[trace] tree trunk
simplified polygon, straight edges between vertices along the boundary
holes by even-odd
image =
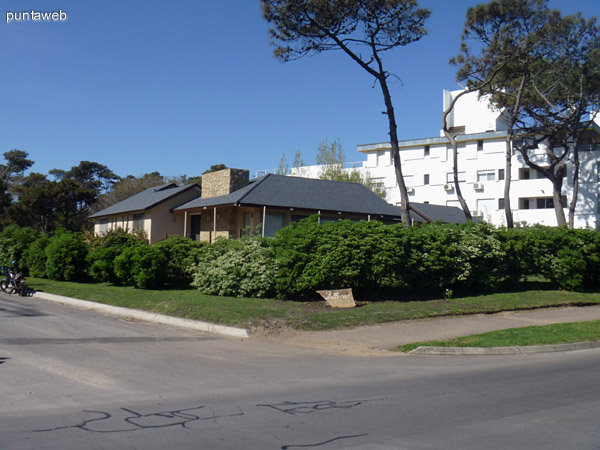
[[[553,200],[555,212],[557,220],[557,226],[561,227],[567,223],[564,211],[564,207],[562,199],[561,191],[563,182],[563,177],[559,174],[553,179]]]
[[[574,219],[576,206],[578,198],[579,171],[580,167],[579,153],[578,148],[578,143],[576,139],[573,145],[574,166],[573,185],[573,189],[572,198],[569,207],[569,228],[573,229],[575,226]]]
[[[514,227],[514,222],[511,208],[510,199],[511,171],[512,171],[512,148],[511,144],[512,138],[512,127],[507,131],[506,144],[506,151],[505,158],[506,156],[505,173],[504,198],[504,206],[506,221],[506,227],[509,229]]]
[[[469,208],[464,198],[459,184],[458,173],[458,146],[455,135],[454,135],[448,131],[446,125],[443,130],[446,137],[449,141],[452,147],[453,153],[453,169],[454,183],[457,197],[462,209],[466,219],[468,220],[472,220],[472,216]]]
[[[456,103],[461,96],[474,91],[471,89],[465,89],[453,99],[442,115],[442,127],[444,134],[452,146],[453,154],[453,170],[454,184],[457,197],[466,219],[471,220],[473,219],[468,206],[462,194],[459,183],[458,176],[458,146],[455,135],[451,133],[448,127],[447,118],[449,114],[453,109]]]
[[[410,226],[411,222],[409,210],[409,201],[407,189],[402,172],[396,124],[395,115],[390,93],[388,87],[385,72],[381,72],[378,80],[381,87],[384,98],[389,125],[389,133],[395,172],[396,180],[398,184],[401,198],[401,216],[403,224]]]

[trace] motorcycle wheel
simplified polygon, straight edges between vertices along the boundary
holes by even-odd
[[[0,282],[0,290],[9,294],[11,294],[15,291],[14,286],[13,286],[8,282],[9,281],[5,279],[1,281]]]

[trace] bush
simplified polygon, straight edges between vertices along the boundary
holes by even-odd
[[[45,249],[46,259],[46,273],[49,278],[60,281],[74,281],[83,279],[86,274],[88,249],[80,233],[60,230],[49,241]]]
[[[399,282],[398,270],[399,261],[404,254],[402,242],[403,238],[400,227],[384,225],[380,222],[355,222],[344,220],[334,223],[330,222],[319,225],[316,215],[280,230],[271,242],[275,253],[277,269],[276,290],[279,296],[285,297],[312,294],[319,289],[351,288],[371,293],[398,286]]]
[[[90,267],[89,271],[91,276],[97,280],[118,284],[122,282],[120,278],[115,274],[114,265],[115,260],[125,249],[139,245],[146,245],[145,241],[137,235],[129,233],[121,229],[114,229],[101,236],[94,239],[91,244],[88,259]]]
[[[12,266],[17,271],[23,272],[27,275],[29,267],[24,257],[25,252],[29,245],[40,237],[41,233],[33,228],[29,227],[23,227],[13,224],[4,228],[0,234],[0,266]]]
[[[114,270],[116,275],[123,284],[133,284],[136,288],[147,289],[155,289],[163,286],[166,279],[167,262],[163,253],[157,247],[146,244],[141,244],[126,248],[120,255],[115,258],[114,265]]]
[[[265,239],[257,237],[247,237],[234,240],[222,239],[207,247],[199,259],[198,263],[192,266],[191,271],[193,275],[192,285],[204,293],[214,295],[263,298],[272,294],[276,275],[275,262],[272,251],[267,245]]]
[[[24,260],[30,275],[35,277],[44,278],[47,276],[46,271],[47,256],[45,251],[51,239],[46,235],[42,235],[35,241],[31,243],[24,253]]]
[[[154,245],[163,252],[167,262],[166,277],[166,284],[175,287],[189,286],[193,278],[189,268],[196,262],[199,256],[209,244],[204,242],[201,243],[182,236],[172,236],[155,244]]]
[[[497,287],[506,277],[503,267],[505,252],[493,226],[469,223],[460,225],[435,223],[404,230],[410,237],[407,243],[409,255],[404,264],[401,274],[403,281],[414,290],[442,293],[447,289],[462,289],[487,290]]]
[[[559,228],[536,225],[528,228],[518,228],[504,232],[505,238],[504,244],[513,266],[523,275],[539,275],[550,281],[556,288],[568,290],[597,289],[599,285],[600,263],[600,237],[598,231],[581,229],[575,230],[564,227]]]

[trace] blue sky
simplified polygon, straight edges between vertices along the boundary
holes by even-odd
[[[1,71],[0,76],[0,154],[12,149],[27,150],[35,163],[31,171],[45,173],[54,168],[67,169],[83,160],[101,162],[121,176],[158,171],[164,175],[199,175],[211,165],[220,163],[252,171],[276,168],[283,153],[291,160],[298,149],[307,163],[312,163],[320,140],[340,139],[349,161],[361,160],[355,145],[386,141],[387,123],[381,94],[369,75],[342,53],[331,52],[283,64],[273,58],[265,23],[261,17],[259,0],[185,1],[158,1],[4,0],[0,12]],[[385,65],[403,81],[392,86],[400,139],[438,136],[443,88],[456,89],[454,70],[446,62],[457,53],[466,10],[480,1],[462,0],[422,0],[419,4],[434,10],[426,25],[430,34],[418,42],[386,54]],[[60,10],[67,12],[67,22],[6,22],[7,12]],[[600,16],[600,0],[551,0],[550,4],[566,13],[583,12],[586,17]]]

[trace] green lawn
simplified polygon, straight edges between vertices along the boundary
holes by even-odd
[[[544,345],[594,341],[600,340],[600,320],[595,321],[557,324],[542,326],[533,326],[521,328],[515,328],[461,337],[445,341],[430,341],[403,345],[398,347],[396,351],[408,352],[420,346],[459,347],[488,347]]]
[[[559,306],[600,304],[600,293],[581,293],[558,291],[529,291],[513,293],[502,293],[482,296],[422,301],[386,301],[368,302],[363,306],[352,309],[334,309],[323,306],[322,302],[305,302],[211,296],[203,295],[194,290],[141,290],[130,287],[118,287],[100,283],[85,283],[59,282],[29,277],[27,281],[31,288],[55,294],[119,306],[156,312],[181,317],[240,327],[289,327],[300,330],[321,330],[359,326],[394,321],[445,316],[497,312]]]

